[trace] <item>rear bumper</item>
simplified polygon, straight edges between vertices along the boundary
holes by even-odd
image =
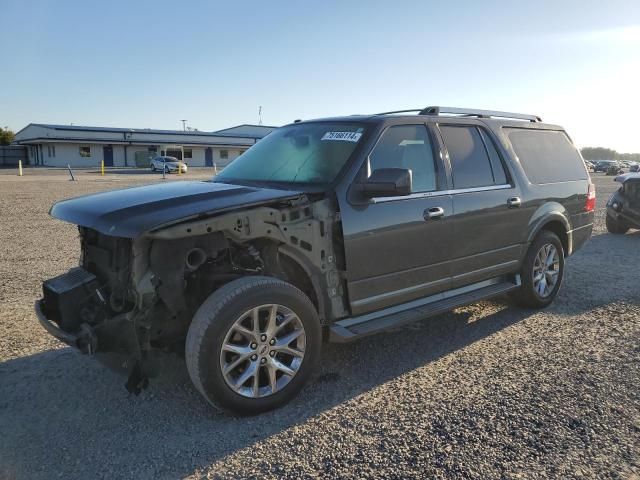
[[[568,232],[569,234],[569,239],[570,249],[569,256],[579,249],[588,241],[592,234],[593,227],[593,223],[589,223],[591,224],[584,225]]]

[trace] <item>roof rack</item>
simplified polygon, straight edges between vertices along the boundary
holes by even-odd
[[[417,112],[421,112],[425,109],[419,108],[415,109],[410,109],[402,110],[390,111],[377,113],[374,115],[383,115],[401,113]]]
[[[498,111],[475,109],[460,108],[454,107],[430,106],[425,108],[410,109],[382,112],[375,114],[376,115],[384,115],[417,112],[418,115],[434,115],[449,114],[482,118],[492,118],[490,117],[507,118],[525,120],[532,122],[542,122],[541,117],[535,115]]]
[[[419,114],[422,115],[429,115],[452,114],[464,116],[472,116],[482,118],[489,118],[493,117],[519,119],[520,120],[526,120],[532,122],[541,122],[542,120],[539,116],[535,115],[498,111],[450,107],[434,106],[430,106],[421,110]]]

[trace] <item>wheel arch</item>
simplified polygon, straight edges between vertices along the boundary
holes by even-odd
[[[571,255],[572,249],[571,228],[566,211],[562,205],[556,204],[555,208],[552,208],[548,205],[537,211],[532,220],[527,240],[527,244],[531,244],[538,234],[544,230],[550,231],[558,236],[562,244],[565,257]]]
[[[285,272],[288,274],[286,280],[307,294],[317,310],[320,321],[323,325],[327,321],[326,316],[328,301],[326,294],[326,286],[323,287],[323,277],[318,269],[302,255],[288,245],[282,244],[276,249],[280,260],[284,265]]]

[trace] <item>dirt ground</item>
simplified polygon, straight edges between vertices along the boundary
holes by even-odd
[[[565,282],[556,303],[542,312],[516,308],[505,299],[484,302],[350,344],[325,346],[320,370],[297,398],[282,409],[253,418],[234,418],[211,409],[192,387],[183,360],[168,357],[163,373],[138,397],[126,393],[123,378],[46,335],[33,314],[33,304],[41,292],[41,282],[76,265],[79,253],[76,227],[52,219],[46,214],[53,201],[97,191],[160,181],[161,174],[115,172],[101,177],[94,171],[80,171],[74,183],[63,170],[27,169],[21,179],[12,170],[0,170],[0,479],[99,478],[228,478],[232,477],[345,478],[381,477],[464,478],[640,478],[640,230],[616,237],[604,229],[604,204],[615,187],[611,177],[594,174],[598,195],[596,226],[592,240],[567,261]],[[167,181],[211,177],[212,171],[194,169],[186,177],[170,176]]]

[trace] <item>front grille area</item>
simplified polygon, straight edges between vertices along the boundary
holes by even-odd
[[[81,227],[80,231],[82,243],[81,266],[86,270],[96,276],[100,289],[113,313],[120,313],[127,307],[130,291],[129,291],[131,268],[131,255],[132,243],[130,239],[108,236],[91,229]]]
[[[63,331],[71,332],[76,331],[85,319],[87,309],[94,305],[97,299],[98,282],[96,276],[85,270],[77,267],[64,274],[45,281],[43,285],[43,308],[48,318],[56,322]]]

